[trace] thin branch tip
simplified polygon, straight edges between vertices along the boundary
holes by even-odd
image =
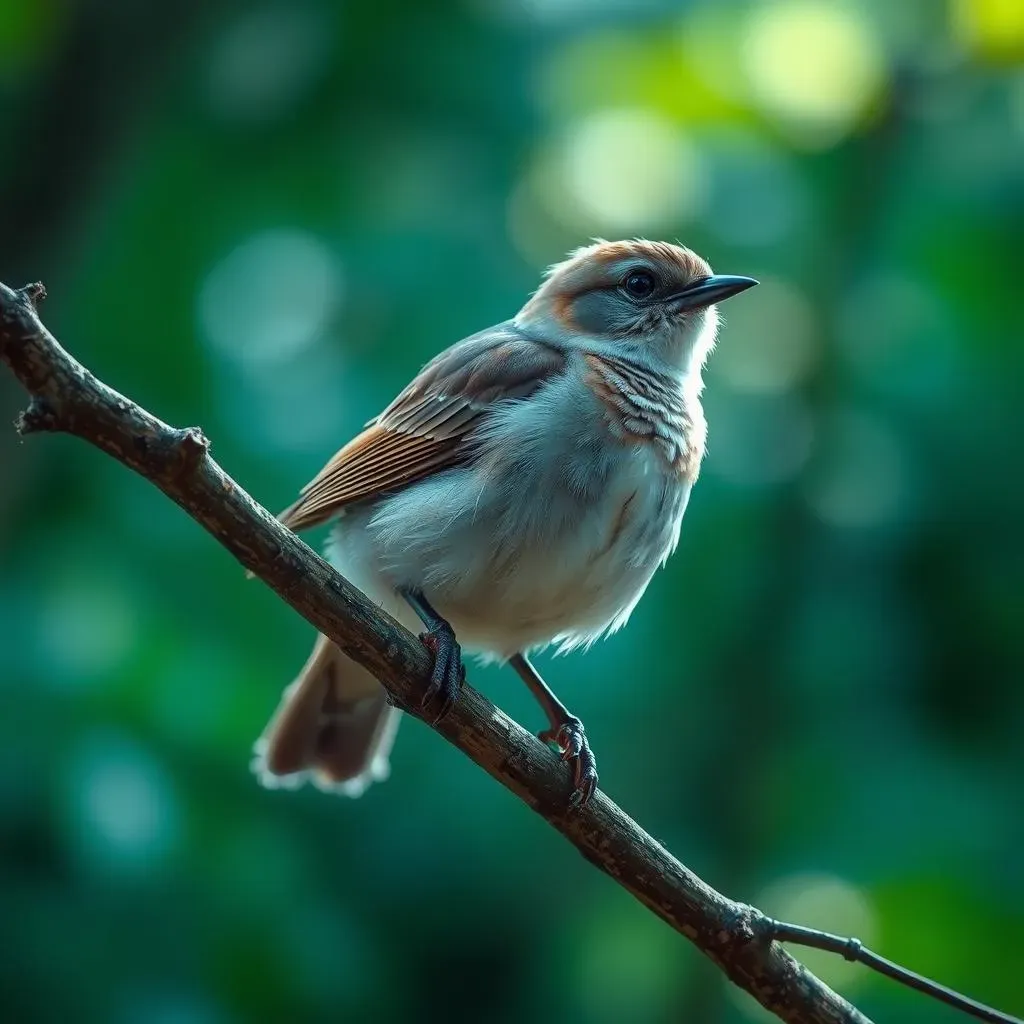
[[[908,987],[920,992],[977,1019],[995,1024],[1024,1024],[1022,1020],[986,1005],[885,958],[874,952],[855,937],[845,937],[803,926],[764,917],[762,924],[767,930],[768,936],[780,943],[790,943],[839,955],[848,961],[858,963]]]

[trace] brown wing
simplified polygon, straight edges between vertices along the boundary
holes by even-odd
[[[296,531],[325,522],[347,504],[398,489],[439,470],[464,463],[469,454],[464,442],[497,401],[526,397],[564,367],[564,356],[557,350],[525,337],[511,323],[488,329],[453,346],[428,363],[407,388],[364,431],[343,447],[302,491],[299,500],[278,516],[285,525]]]

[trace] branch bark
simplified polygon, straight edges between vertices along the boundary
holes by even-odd
[[[380,610],[232,480],[209,455],[209,443],[199,428],[173,428],[104,384],[65,351],[39,320],[37,308],[46,293],[40,284],[14,291],[0,282],[0,356],[28,392],[31,403],[15,424],[20,433],[61,430],[86,440],[155,484],[303,617],[374,674],[388,690],[397,705],[418,717],[419,699],[429,680],[431,659],[421,643],[392,618]],[[696,946],[731,979],[781,1020],[794,1024],[871,1024],[870,1020],[826,986],[773,940],[782,926],[753,907],[728,899],[692,873],[600,791],[582,811],[569,810],[570,774],[557,755],[467,684],[451,714],[432,727],[546,820],[590,861]]]

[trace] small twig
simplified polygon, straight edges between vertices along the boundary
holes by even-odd
[[[36,284],[15,292],[0,282],[0,356],[31,396],[30,406],[18,423],[23,433],[58,429],[85,439],[155,484],[296,611],[381,681],[395,705],[415,712],[430,676],[430,657],[413,635],[376,606],[239,487],[209,455],[209,444],[198,428],[175,429],[102,383],[64,350],[38,319],[36,307],[46,292]],[[849,941],[772,921],[757,910],[723,896],[679,862],[600,791],[582,811],[567,809],[571,778],[559,756],[466,684],[450,715],[432,727],[557,829],[589,860],[714,961],[731,980],[788,1024],[872,1024],[867,1017],[831,990],[773,940],[816,939],[810,943],[848,956],[854,948]],[[911,972],[883,971],[907,983]],[[982,1019],[1006,1022],[1014,1018],[995,1016]],[[959,997],[967,1010],[979,1005]],[[921,989],[935,996],[942,986]]]
[[[855,938],[847,938],[803,926],[782,922],[768,918],[765,923],[772,939],[822,950],[843,956],[848,961],[860,963],[888,977],[934,998],[981,1020],[995,1024],[1024,1024],[1022,1020],[971,999],[949,988],[899,965],[873,952]]]

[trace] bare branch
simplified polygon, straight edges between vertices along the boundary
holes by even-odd
[[[31,395],[29,407],[17,421],[19,432],[62,431],[82,437],[154,483],[295,610],[383,682],[396,703],[414,714],[429,678],[430,656],[407,630],[371,602],[249,496],[211,459],[208,442],[199,428],[174,429],[96,379],[60,346],[39,320],[36,307],[46,293],[38,284],[15,291],[0,283],[0,356]],[[467,684],[451,714],[432,727],[545,819],[589,860],[695,945],[736,983],[782,1020],[795,1024],[871,1024],[870,1020],[827,987],[773,940],[799,941],[800,929],[772,921],[755,908],[728,899],[690,872],[600,791],[582,812],[568,809],[571,775],[555,753],[514,722]],[[847,956],[848,946],[838,939],[834,950]],[[1009,1022],[1009,1017],[995,1016],[981,1019]]]

